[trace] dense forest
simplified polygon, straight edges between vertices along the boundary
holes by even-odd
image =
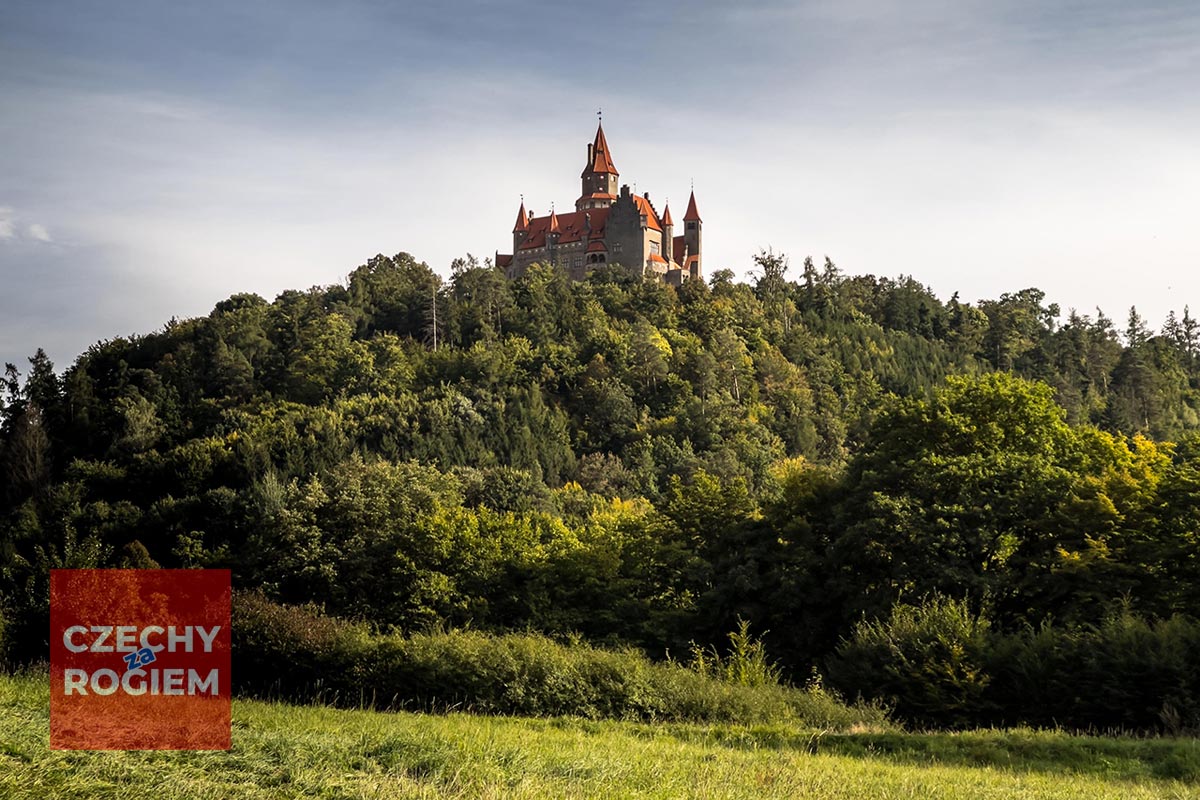
[[[937,724],[1013,722],[1180,726],[1200,723],[1200,688],[1170,671],[1200,653],[1200,422],[1200,326],[1186,308],[1154,333],[1133,309],[1121,329],[1102,314],[1064,313],[1033,288],[973,303],[939,299],[916,280],[843,275],[830,260],[790,271],[785,257],[763,251],[749,284],[725,270],[675,288],[609,268],[575,284],[554,269],[535,267],[515,282],[468,257],[455,263],[448,281],[406,254],[374,257],[339,285],[283,293],[273,301],[236,293],[203,318],[169,322],[160,332],[96,344],[59,375],[42,352],[5,372],[0,420],[0,637],[12,662],[41,657],[46,651],[49,569],[57,567],[229,567],[237,587],[402,633],[441,628],[537,632],[603,645],[639,647],[655,659],[722,642],[747,621],[790,679],[803,684],[816,669],[843,692],[881,698],[908,719]],[[1160,683],[1113,715],[1081,698],[1032,697],[1020,708],[1004,699],[1090,670],[1097,685],[1152,671]]]

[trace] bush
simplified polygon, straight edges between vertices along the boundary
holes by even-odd
[[[1016,723],[1100,730],[1164,731],[1170,733],[1200,729],[1200,676],[1195,667],[1200,661],[1200,624],[1191,618],[1176,616],[1163,620],[1147,620],[1126,610],[1109,616],[1095,626],[1064,628],[1047,625],[997,639],[989,658],[989,670],[994,676],[991,692],[998,724]]]
[[[749,630],[749,622],[739,618],[737,630],[728,634],[730,645],[728,652],[723,655],[713,646],[704,649],[693,643],[691,653],[692,657],[690,667],[699,674],[717,678],[743,686],[767,686],[781,684],[781,669],[767,657],[764,645],[761,640],[754,639]]]
[[[827,664],[830,683],[848,696],[858,696],[893,706],[898,717],[913,724],[958,728],[976,724],[987,711],[986,691],[991,678],[985,669],[989,626],[985,618],[972,613],[965,602],[937,596],[918,606],[897,604],[888,619],[859,622],[850,638],[843,640]]]
[[[358,696],[369,648],[369,632],[366,627],[325,616],[314,606],[297,607],[275,604],[260,593],[234,592],[231,618],[233,639],[232,660],[233,675],[238,684],[256,696],[311,700],[315,697],[346,698]]]
[[[6,609],[2,601],[0,603],[0,672],[9,667],[8,641],[6,637],[6,633],[8,626],[8,618]]]
[[[365,628],[323,616],[314,608],[281,607],[259,595],[234,595],[234,674],[239,694],[365,706],[382,709],[465,710],[501,714],[649,720],[749,723],[784,721],[833,729],[886,725],[885,715],[878,707],[848,707],[818,686],[800,689],[778,685],[743,686],[695,672],[679,664],[651,662],[638,652],[602,650],[580,643],[565,645],[536,634],[491,635],[470,630],[409,636],[371,635]]]
[[[828,666],[831,683],[847,695],[892,704],[899,719],[920,725],[948,727],[1025,725],[1106,732],[1121,731],[1181,733],[1200,729],[1200,624],[1183,615],[1161,620],[1143,618],[1126,609],[1092,625],[1060,627],[1050,624],[1006,634],[991,630],[985,619],[971,614],[964,603],[937,597],[920,606],[897,605],[887,620],[859,623],[852,637],[842,642]]]

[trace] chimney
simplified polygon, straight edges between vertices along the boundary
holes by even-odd
[[[650,199],[650,195],[648,191],[644,192],[643,196],[648,202]]]

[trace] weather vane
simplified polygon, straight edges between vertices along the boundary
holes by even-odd
[[[602,122],[602,108],[598,108],[597,114],[598,120]]]

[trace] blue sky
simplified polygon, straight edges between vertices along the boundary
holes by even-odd
[[[1063,307],[1091,314],[1097,305],[1121,325],[1132,303],[1156,326],[1170,309],[1200,308],[1200,83],[1200,10],[1185,2],[914,2],[685,3],[313,2],[197,3],[4,1],[0,19],[0,360],[19,362],[42,345],[62,369],[94,341],[157,329],[169,318],[205,314],[227,295],[336,283],[375,253],[410,252],[444,274],[455,256],[505,251],[520,194],[537,213],[571,205],[599,106],[621,179],[682,211],[692,180],[705,222],[705,268],[746,272],[757,249],[771,247],[793,258],[831,256],[845,272],[916,276],[942,296],[976,300],[1035,285]]]

